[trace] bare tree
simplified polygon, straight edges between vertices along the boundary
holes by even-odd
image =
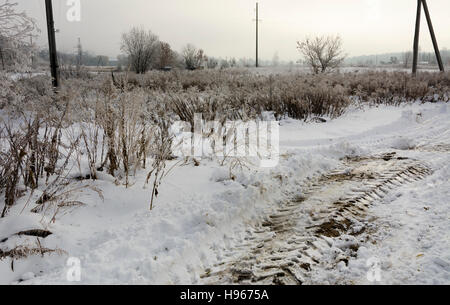
[[[403,53],[403,62],[404,68],[408,68],[410,63],[412,59],[412,55],[413,55],[411,51],[408,51]]]
[[[346,55],[343,53],[342,44],[342,39],[338,36],[320,36],[313,39],[307,38],[301,42],[297,42],[297,48],[303,55],[307,64],[312,68],[313,72],[317,74],[326,72],[329,69],[334,69],[340,66],[345,59]]]
[[[278,52],[276,52],[273,57],[272,62],[272,66],[277,67],[279,64],[279,60],[280,62]]]
[[[229,62],[230,67],[234,68],[235,67],[237,66],[237,62],[235,58],[234,57],[230,59]]]
[[[210,69],[216,69],[219,63],[217,59],[212,57],[209,57],[207,60],[207,68]]]
[[[176,59],[176,55],[169,44],[165,42],[160,42],[159,46],[159,50],[158,67],[160,69],[171,66],[175,63]]]
[[[203,50],[201,49],[197,50],[197,48],[191,44],[188,44],[183,48],[182,55],[185,65],[186,69],[191,70],[195,70],[200,68],[203,64],[207,57],[205,55]]]
[[[220,69],[226,69],[230,67],[230,65],[227,59],[222,59],[220,62]]]
[[[151,66],[151,65],[155,60],[157,53],[157,49],[159,46],[159,41],[158,37],[150,31],[146,31],[141,28],[133,27],[129,32],[122,35],[122,43],[121,50],[126,53],[129,57],[131,67],[136,73],[140,74],[144,74]]]
[[[34,36],[33,33],[39,30],[34,20],[28,16],[27,16],[25,12],[19,12],[15,9],[18,3],[9,2],[9,0],[3,0],[3,3],[0,3],[0,62],[4,70],[8,66],[22,64],[27,61],[28,61],[31,56],[34,49],[32,44],[25,43],[25,39],[29,39]]]

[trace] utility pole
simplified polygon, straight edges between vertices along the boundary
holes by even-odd
[[[259,67],[259,53],[258,55],[259,48],[259,31],[258,27],[259,23],[258,6],[258,2],[256,2],[256,67]]]
[[[423,0],[423,5],[430,33],[432,40],[435,53],[439,68],[441,72],[444,72],[444,68],[440,52],[435,34],[430,15],[428,7],[426,0]]]
[[[31,62],[33,68],[34,66],[34,61],[35,57],[34,59],[33,46],[33,36],[30,32],[30,46],[31,58]]]
[[[428,7],[426,0],[417,0],[417,11],[414,42],[413,50],[414,48],[412,72],[415,76],[417,72],[417,68],[419,53],[419,46],[420,26],[421,16],[422,4],[423,4],[426,17],[430,33],[432,40],[435,53],[439,68],[441,72],[444,72],[444,68],[437,41],[431,19]]]
[[[422,0],[417,0],[417,12],[416,19],[415,32],[413,50],[413,62],[412,73],[415,75],[417,72],[418,55],[419,51],[419,39],[420,31],[421,11]]]
[[[82,65],[82,50],[81,39],[79,38],[78,37],[77,53],[78,51],[77,65],[78,69],[80,69]]]
[[[57,55],[56,44],[55,33],[54,20],[53,15],[52,0],[45,0],[46,11],[47,23],[47,27],[49,47],[50,62],[52,81],[53,87],[59,87],[59,81],[58,68]]]

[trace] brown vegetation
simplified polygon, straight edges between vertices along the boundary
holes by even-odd
[[[379,72],[311,75],[301,74],[292,74],[265,76],[237,70],[211,71],[192,71],[152,72],[143,75],[126,74],[108,75],[91,75],[87,78],[68,78],[58,94],[54,93],[47,78],[42,76],[12,82],[6,75],[0,75],[3,88],[0,94],[0,108],[5,118],[0,125],[0,189],[4,194],[5,201],[2,216],[6,215],[7,211],[27,189],[33,190],[44,183],[46,190],[43,196],[51,197],[53,193],[61,191],[67,183],[68,176],[71,171],[68,164],[78,164],[81,179],[97,179],[98,172],[105,171],[126,186],[130,185],[129,176],[134,175],[138,169],[147,168],[152,185],[151,202],[157,194],[159,186],[164,175],[165,161],[171,158],[171,135],[168,129],[174,121],[180,120],[193,123],[195,113],[202,113],[205,120],[245,120],[261,118],[264,111],[271,111],[278,120],[285,117],[303,120],[323,116],[334,118],[342,114],[351,103],[375,105],[380,104],[398,105],[419,100],[423,102],[448,101],[450,96],[450,73],[421,73],[416,77],[400,72]],[[83,158],[88,162],[89,174],[82,173],[81,162]]]

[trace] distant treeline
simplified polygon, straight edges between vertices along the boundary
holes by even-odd
[[[393,64],[394,65],[403,65],[410,66],[412,63],[412,59],[413,55],[412,51],[408,51],[404,52],[388,53],[383,54],[373,55],[368,55],[352,57],[347,58],[345,62],[348,65],[368,66]],[[436,57],[434,52],[419,52],[419,62],[426,63],[430,65],[437,65]],[[444,49],[440,51],[442,59],[445,65],[450,65],[450,50]]]
[[[116,62],[110,62],[109,57],[104,55],[96,55],[86,51],[83,51],[81,58],[81,65],[86,66],[105,66],[116,65]],[[60,64],[65,65],[75,65],[79,64],[79,55],[77,54],[66,53],[62,52],[58,52],[58,60]],[[37,53],[38,58],[46,62],[50,61],[49,60],[49,52],[46,48]]]
[[[83,51],[81,58],[81,66],[112,66],[126,69],[128,65],[128,56],[122,54],[117,57],[117,59],[111,59],[107,56],[94,54],[88,51]],[[237,59],[232,57],[230,58],[220,58],[208,57],[208,68],[215,67],[221,68],[236,67],[251,67],[255,66],[255,60],[252,58],[241,58]],[[58,61],[60,65],[71,65],[75,66],[79,64],[79,55],[74,53],[58,52]],[[287,62],[275,60],[268,60],[260,59],[260,66],[276,66],[280,65],[287,66],[287,65],[292,66],[296,63],[292,62]],[[39,62],[49,63],[49,53],[48,49],[42,49],[37,52],[36,56]],[[183,67],[183,60],[179,54],[176,54],[176,61],[171,65],[174,67]]]

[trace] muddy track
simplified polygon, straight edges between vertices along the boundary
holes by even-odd
[[[429,145],[419,146],[415,148],[414,149],[414,150],[426,152],[435,152],[446,153],[450,153],[450,144],[442,143],[431,146]]]
[[[359,249],[357,244],[348,244],[348,251],[341,253],[329,254],[333,241],[337,238],[350,235],[368,238],[373,218],[368,211],[372,203],[381,199],[394,189],[404,184],[420,180],[431,172],[427,166],[415,160],[399,157],[394,152],[386,155],[345,159],[341,167],[327,174],[314,178],[302,186],[302,196],[294,195],[276,210],[268,215],[265,219],[248,230],[245,242],[235,247],[229,259],[205,271],[201,277],[204,284],[304,284],[311,283],[309,274],[319,268],[333,268],[341,261],[348,263],[349,257]]]

